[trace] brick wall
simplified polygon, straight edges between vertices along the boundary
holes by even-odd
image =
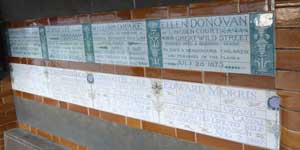
[[[196,71],[186,71],[171,69],[160,69],[137,67],[129,67],[114,65],[92,64],[61,61],[52,61],[36,59],[20,58],[10,58],[10,62],[46,66],[76,69],[126,75],[159,78],[169,79],[181,81],[189,81],[201,83],[211,83],[221,85],[225,85],[269,89],[278,89],[278,94],[282,97],[281,110],[281,122],[282,126],[281,149],[295,149],[300,148],[300,112],[300,71],[300,2],[293,0],[281,1],[276,1],[276,47],[277,52],[276,61],[277,71],[276,78],[251,75],[234,74]],[[271,1],[261,0],[219,0],[217,1],[207,1],[196,3],[165,6],[165,2],[144,4],[134,4],[142,7],[150,5],[160,6],[159,7],[139,8],[130,10],[114,11],[71,16],[43,18],[31,20],[14,21],[10,23],[10,28],[41,25],[73,24],[82,23],[124,20],[135,19],[160,18],[170,18],[184,16],[219,15],[260,11],[271,11]],[[195,138],[194,133],[179,131],[154,124],[146,122],[144,128],[150,131],[172,136],[176,133],[178,138],[184,139],[189,141],[196,142],[195,139],[205,139],[200,142],[206,141],[205,145],[214,146],[221,148],[227,148],[232,146],[243,147],[243,149],[260,149],[249,146],[200,135]],[[99,117],[101,112],[70,104],[66,104],[55,100],[47,99],[26,93],[15,91],[15,95],[38,101],[48,105],[54,105],[61,108],[82,113],[93,116]],[[129,126],[140,128],[140,120],[136,120],[113,115],[102,112],[101,118],[107,120],[119,123],[125,123]],[[20,127],[28,129],[36,133],[32,128],[20,123]],[[47,137],[47,134],[39,134]],[[189,76],[181,76],[184,74]],[[55,138],[51,137],[55,142]]]
[[[300,2],[291,0],[289,1],[280,1],[276,2],[276,20],[277,18],[276,26],[277,62],[276,89],[278,89],[278,94],[282,97],[281,108],[281,149],[286,150],[300,149],[300,91],[299,93],[300,87],[300,27]]]
[[[7,74],[5,78],[1,81],[0,82],[0,123],[0,149],[4,149],[4,145],[3,132],[6,130],[17,127],[16,126],[16,119],[15,108],[13,103],[13,99],[12,95],[11,86],[9,75]]]
[[[4,149],[4,141],[3,132],[6,130],[17,127],[16,126],[16,114],[14,105],[13,100],[13,95],[12,90],[10,77],[8,73],[4,73],[3,71],[7,71],[7,67],[6,65],[7,61],[5,58],[5,54],[3,46],[3,42],[0,45],[0,66],[1,70],[0,75],[0,121],[0,150]],[[0,23],[0,28],[3,29],[3,23]],[[2,42],[2,38],[0,38],[1,40]]]

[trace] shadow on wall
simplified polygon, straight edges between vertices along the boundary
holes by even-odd
[[[45,17],[60,16],[65,16],[83,14],[87,13],[108,11],[119,10],[127,10],[137,8],[160,6],[170,5],[177,4],[185,4],[195,2],[204,1],[208,0],[42,0],[44,1],[38,0],[0,0],[1,15],[5,20],[9,21],[29,19]]]
[[[6,47],[5,42],[6,44],[5,31],[5,24],[3,20],[0,20],[0,80],[2,80],[7,72],[8,72],[8,67],[9,69],[6,57],[7,55],[6,50],[5,52]]]

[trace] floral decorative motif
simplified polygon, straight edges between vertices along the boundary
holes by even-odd
[[[252,65],[251,69],[253,74],[264,75],[274,75],[274,43],[273,38],[272,38],[274,33],[273,20],[273,14],[267,13],[269,14],[252,14],[250,15],[251,19],[250,28],[252,28],[251,31],[251,55]]]
[[[162,49],[161,36],[160,25],[160,21],[158,20],[148,20],[147,23],[147,39],[148,43],[149,59],[149,63],[151,67],[162,67]]]
[[[161,95],[162,97],[162,85],[161,81],[157,80],[153,80],[155,81],[152,81],[152,92],[155,97],[156,98],[152,99],[152,102],[154,106],[154,109],[156,110],[158,117],[159,122],[160,120],[160,114],[163,109],[164,103],[163,104],[160,100]]]
[[[85,49],[86,61],[89,62],[95,62],[94,57],[94,50],[92,40],[93,42],[92,32],[91,25],[89,24],[83,24],[82,28],[83,28],[84,43]]]
[[[47,46],[48,48],[47,44],[46,35],[45,27],[39,27],[40,40],[41,42],[42,55],[44,59],[48,59],[48,50]]]

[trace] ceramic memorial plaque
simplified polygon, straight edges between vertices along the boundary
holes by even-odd
[[[82,27],[82,25],[72,25],[68,26],[46,26],[46,31],[47,41],[48,47],[49,59],[56,60],[77,61],[81,62],[85,62],[86,60],[84,42]]]
[[[146,31],[145,22],[141,21],[139,22],[128,22],[110,23],[96,24],[92,24],[92,28],[94,48],[95,62],[99,63],[110,64],[128,65],[135,66],[148,66],[147,42],[146,39]]]
[[[39,28],[18,28],[16,29],[8,29],[8,31],[9,37],[8,35],[9,40],[9,44],[11,56],[16,57],[38,58],[43,58],[41,45]]]
[[[86,72],[67,69],[63,69],[26,65],[12,64],[13,89],[23,91],[56,99],[121,115],[166,125],[199,133],[220,138],[271,149],[278,149],[279,143],[279,111],[270,107],[270,100],[276,96],[276,92],[271,90],[254,89],[212,85],[186,82],[128,76]],[[30,84],[34,81],[39,80],[34,84]]]
[[[252,14],[231,15],[221,16],[195,17],[179,19],[168,19],[160,20],[160,27],[163,56],[163,68],[187,69],[220,72],[264,75],[273,76],[274,72],[274,17],[272,13],[250,13]]]

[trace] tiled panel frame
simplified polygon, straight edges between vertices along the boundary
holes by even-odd
[[[211,2],[203,2],[186,5],[179,5],[162,7],[141,9],[108,13],[101,13],[87,16],[99,16],[97,21],[110,21],[123,19],[127,19],[161,18],[192,15],[198,15],[227,14],[241,12],[266,11],[272,9],[271,0],[269,4],[264,0],[251,1],[241,0],[238,4],[237,0],[232,0],[229,4],[228,0],[224,3],[220,1],[220,3],[215,1]],[[239,86],[247,87],[262,88],[275,89],[275,85],[274,78],[263,78],[260,76],[233,74],[206,72],[198,72],[201,76],[201,82],[208,83]],[[289,1],[276,1],[276,8],[277,26],[286,26],[286,28],[295,27],[299,26],[299,23],[297,13],[299,9],[299,2],[291,0]],[[151,77],[162,78],[163,69],[145,68],[141,68],[125,67],[121,66],[122,72],[131,75],[144,75],[147,77]],[[288,57],[283,55],[278,55],[278,53],[282,52],[284,53],[289,51],[281,51],[277,53],[277,60],[290,60],[294,61],[291,63],[285,63],[284,67],[277,61],[277,68],[281,68],[281,70],[286,70],[290,71],[297,70],[297,52],[297,48],[289,48],[289,45],[296,45],[294,44],[290,44],[281,49],[291,49],[294,55],[288,55]],[[278,92],[283,97],[282,106],[290,108],[293,106],[297,108],[298,101],[299,99],[297,95],[299,94],[297,90],[288,91],[283,89]],[[49,65],[67,68],[71,62],[51,61],[47,61],[36,59],[27,59],[20,58],[18,59],[12,58],[12,60],[23,63],[32,63],[38,65]],[[114,73],[115,71],[116,65],[98,65],[84,64],[86,65],[71,63],[73,68],[84,68],[88,70],[102,70],[103,72]],[[22,27],[30,25],[46,25],[50,24],[50,20],[47,18],[33,20],[14,22],[11,24],[15,27]],[[186,73],[190,71],[178,70],[180,71],[175,70],[172,78],[176,80],[191,80],[181,76],[176,77],[176,73]],[[292,147],[282,144],[282,149],[293,149],[297,147]],[[244,145],[244,149],[259,149]],[[210,11],[208,11],[202,7],[211,7]],[[66,104],[62,103],[61,107],[66,108]],[[69,17],[71,20],[79,17]],[[226,4],[226,10],[222,9]],[[277,34],[277,38],[282,36]],[[290,19],[286,17],[290,15]],[[89,22],[89,19],[84,21]],[[291,37],[297,37],[296,35]],[[295,108],[291,109],[295,111]],[[292,70],[290,66],[292,66]]]

